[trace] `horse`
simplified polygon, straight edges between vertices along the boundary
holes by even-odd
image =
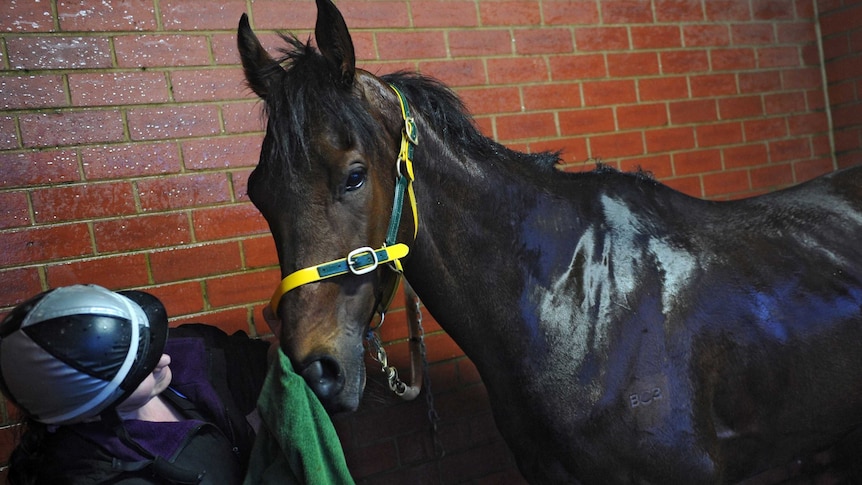
[[[269,56],[242,15],[237,40],[248,87],[262,99],[267,123],[258,164],[248,180],[248,194],[272,230],[283,278],[271,304],[281,322],[280,346],[331,414],[356,410],[365,382],[363,339],[373,315],[383,310],[402,272],[431,314],[474,363],[486,387],[496,423],[526,480],[536,483],[730,483],[845,441],[862,422],[862,167],[847,168],[780,191],[740,200],[710,201],[683,195],[643,173],[624,173],[605,166],[577,174],[559,169],[559,153],[520,154],[482,135],[458,97],[439,81],[416,73],[398,72],[379,77],[357,67],[352,40],[342,15],[330,0],[317,0],[316,46],[285,33],[281,58]]]

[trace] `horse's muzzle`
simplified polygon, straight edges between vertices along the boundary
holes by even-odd
[[[331,357],[323,356],[307,363],[302,369],[300,373],[328,411],[335,398],[344,387],[345,381],[345,377],[340,366],[336,360]]]

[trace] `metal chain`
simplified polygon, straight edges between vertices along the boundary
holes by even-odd
[[[376,326],[368,330],[366,337],[372,348],[370,350],[372,358],[381,364],[381,370],[387,378],[388,385],[393,392],[400,397],[404,395],[407,390],[407,386],[398,376],[397,368],[388,364],[388,357],[380,339],[378,331],[384,320],[384,315],[381,313],[381,322]]]
[[[425,388],[426,405],[428,409],[427,415],[430,424],[435,455],[439,458],[444,457],[446,453],[445,449],[439,438],[438,425],[440,419],[435,407],[427,358],[425,340],[424,338],[425,332],[422,324],[423,320],[419,299],[415,299],[413,309],[416,315],[416,319],[419,330],[419,344],[423,367],[423,377]]]

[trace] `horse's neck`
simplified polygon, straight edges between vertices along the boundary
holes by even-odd
[[[502,356],[506,350],[519,348],[529,340],[530,324],[525,319],[535,319],[535,301],[529,301],[531,280],[548,272],[547,265],[570,264],[572,244],[582,236],[575,212],[576,201],[556,199],[526,179],[508,171],[501,160],[454,160],[445,158],[448,152],[432,147],[416,155],[416,185],[420,222],[419,235],[406,266],[407,276],[428,308],[442,326],[474,361],[494,359],[493,354]]]

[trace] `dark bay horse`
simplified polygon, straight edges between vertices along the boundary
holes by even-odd
[[[514,453],[523,476],[536,483],[718,483],[735,481],[843,441],[862,421],[862,167],[834,173],[783,191],[739,201],[711,202],[685,196],[641,174],[624,174],[608,168],[577,174],[559,172],[556,153],[520,154],[481,136],[454,94],[437,82],[417,74],[400,73],[379,77],[356,67],[352,40],[341,15],[330,0],[317,0],[316,49],[288,35],[283,59],[269,57],[243,17],[238,30],[238,44],[248,84],[265,102],[268,123],[259,163],[249,180],[249,195],[270,224],[285,281],[272,302],[282,322],[281,345],[331,413],[356,409],[364,386],[363,339],[371,317],[395,285],[398,264],[433,316],[475,363],[487,388],[498,427]]]

